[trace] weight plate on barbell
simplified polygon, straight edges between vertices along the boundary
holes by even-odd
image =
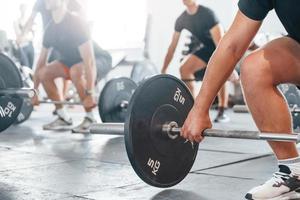
[[[102,122],[124,122],[126,116],[127,108],[121,108],[120,106],[124,101],[129,102],[133,93],[137,86],[137,84],[133,81],[132,80],[125,77],[120,77],[122,78],[113,79],[106,83],[106,84],[103,89],[99,98],[98,106],[99,112]]]
[[[198,148],[198,143],[192,144],[181,137],[170,139],[167,134],[162,132],[162,125],[169,122],[174,121],[181,127],[193,105],[193,98],[185,84],[178,79],[168,75],[159,75],[142,82],[133,95],[128,108],[128,116],[125,125],[125,144],[129,159],[135,171],[140,178],[147,183],[153,186],[160,187],[170,187],[178,183],[185,178],[191,169],[197,154]]]
[[[22,88],[23,84],[21,76],[19,71],[17,67],[10,58],[9,58],[5,55],[0,53],[0,89],[13,88]],[[0,96],[0,116],[1,120],[0,127],[0,132],[4,130],[10,126],[16,120],[19,113],[22,105],[23,103],[23,99],[19,97],[11,95],[11,96],[6,95],[8,96],[3,95],[5,96]]]
[[[1,53],[0,54],[0,89],[11,88],[22,88],[23,86],[23,84],[21,76],[19,71],[17,67],[10,58],[9,58],[5,55]]]
[[[31,99],[29,98],[24,98],[24,100],[21,107],[20,112],[15,121],[14,124],[18,124],[17,125],[22,123],[29,119],[29,116],[30,118],[32,112],[33,112],[34,107],[31,102]],[[29,82],[28,81],[30,80],[28,80],[24,82],[24,87],[28,87],[29,88],[31,87]]]

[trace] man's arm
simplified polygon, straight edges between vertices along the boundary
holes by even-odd
[[[49,50],[47,48],[43,47],[41,51],[40,55],[37,62],[37,66],[34,74],[34,89],[36,89],[37,90],[39,86],[40,82],[40,80],[38,74],[39,74],[41,69],[46,66],[48,56],[48,52]]]
[[[170,45],[168,49],[168,51],[165,57],[164,63],[161,71],[162,73],[166,73],[166,71],[169,65],[173,58],[176,48],[177,47],[180,36],[180,32],[175,32],[173,35],[171,44]]]
[[[224,32],[223,28],[220,24],[218,24],[216,25],[210,29],[210,32],[213,40],[216,46],[218,46],[219,43],[224,35]]]
[[[80,54],[82,58],[85,69],[85,75],[87,83],[86,88],[86,90],[90,91],[94,90],[94,88],[97,72],[96,68],[94,52],[92,42],[91,40],[90,40],[86,42],[79,47]]]
[[[261,26],[261,22],[252,20],[239,11],[232,25],[229,30],[221,40],[217,48],[209,62],[207,69],[200,92],[196,99],[195,108],[201,107],[201,111],[198,112],[208,114],[210,106],[217,93],[233,71],[236,64],[245,52],[249,45],[252,40]],[[219,73],[221,71],[224,73]]]

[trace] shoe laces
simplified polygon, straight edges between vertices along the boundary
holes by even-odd
[[[269,182],[269,181],[274,183],[274,185],[280,185],[290,178],[292,177],[288,174],[281,172],[276,172],[272,175],[274,176],[270,179],[272,180],[266,181]]]

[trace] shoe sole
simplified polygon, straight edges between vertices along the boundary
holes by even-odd
[[[71,132],[74,134],[89,134],[90,132],[88,129],[84,130],[76,130],[72,129]]]

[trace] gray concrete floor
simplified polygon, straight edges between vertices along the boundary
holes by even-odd
[[[173,199],[204,200],[239,200],[244,198],[244,194],[250,189],[268,179],[276,169],[276,161],[266,143],[262,141],[253,141],[229,139],[207,138],[201,143],[196,161],[190,173],[180,184],[168,189],[161,189],[148,186],[139,179],[130,166],[125,150],[123,137],[103,135],[72,135],[69,131],[61,132],[42,131],[42,125],[52,120],[51,106],[42,106],[33,113],[31,119],[19,126],[12,127],[0,134],[0,200],[29,200],[33,199],[50,200],[64,200],[133,199],[169,200]],[[249,114],[235,114],[229,111],[232,122],[224,124],[216,124],[215,128],[251,130],[256,129]],[[83,113],[79,106],[69,110],[76,124],[82,119]],[[215,112],[210,114],[214,116]]]

